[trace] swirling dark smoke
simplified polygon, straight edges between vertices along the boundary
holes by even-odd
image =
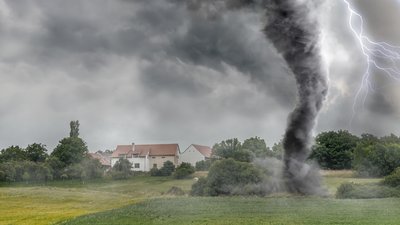
[[[272,42],[279,53],[281,53],[295,77],[297,83],[298,93],[298,102],[294,111],[290,114],[284,140],[284,173],[286,180],[288,191],[303,194],[314,194],[319,191],[319,177],[316,171],[306,164],[305,162],[310,152],[310,147],[312,139],[312,131],[315,125],[316,118],[321,108],[327,92],[327,82],[326,75],[323,68],[318,43],[318,25],[317,20],[313,19],[310,12],[313,8],[309,1],[287,0],[269,0],[268,23],[265,28],[265,33]]]
[[[322,63],[319,46],[319,27],[317,19],[314,17],[317,6],[315,2],[311,0],[192,0],[187,2],[191,9],[197,10],[204,5],[212,5],[217,13],[222,9],[238,9],[249,6],[254,7],[262,7],[266,8],[266,14],[267,24],[264,29],[266,36],[272,43],[278,52],[283,57],[296,80],[298,92],[298,102],[293,112],[289,115],[287,127],[284,138],[284,178],[286,186],[286,191],[302,194],[322,194],[323,190],[321,189],[320,180],[318,169],[305,163],[310,153],[312,138],[312,131],[315,125],[316,119],[327,93],[327,81],[325,71]]]

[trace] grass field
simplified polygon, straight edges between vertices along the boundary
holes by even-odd
[[[400,221],[395,215],[400,213],[397,209],[400,205],[398,200],[394,199],[368,200],[338,200],[331,198],[324,199],[312,198],[283,197],[267,198],[215,198],[169,197],[162,194],[167,191],[173,186],[177,186],[188,192],[194,180],[175,180],[171,178],[138,176],[125,181],[101,180],[84,183],[78,181],[50,182],[44,186],[19,183],[10,185],[0,183],[0,224],[51,224],[87,214],[100,213],[72,220],[67,224],[101,224],[102,218],[109,218],[105,224],[112,224],[113,218],[120,217],[116,224],[129,224],[137,220],[149,224],[180,224],[176,222],[183,218],[181,225],[186,220],[191,221],[195,224],[216,224],[215,218],[221,218],[218,224],[232,224],[227,222],[233,220],[247,224],[269,224],[268,220],[273,224],[302,224],[294,221],[295,220],[310,224],[321,224],[317,222],[322,218],[336,215],[340,221],[332,224],[339,224],[345,220],[341,213],[345,215],[354,215],[354,222],[364,215],[371,216],[376,212],[378,219],[382,215],[388,215],[388,224],[394,224],[389,221]],[[332,195],[341,183],[351,181],[358,183],[377,182],[377,179],[358,179],[354,178],[346,172],[325,172],[324,175],[327,186]],[[297,209],[296,204],[310,207]],[[282,215],[289,215],[287,220],[281,219]],[[376,221],[372,217],[370,221]]]
[[[110,225],[147,224],[157,225],[162,224],[184,225],[191,224],[236,225],[252,224],[256,225],[263,224],[273,224],[292,225],[313,224],[317,225],[326,224],[358,224],[362,225],[371,224],[371,225],[396,224],[400,224],[400,199],[347,200],[339,200],[330,198],[326,199],[306,197],[272,198],[208,197],[198,198],[190,198],[155,199],[144,202],[119,209],[81,217],[64,223],[62,225],[80,225],[87,224]]]

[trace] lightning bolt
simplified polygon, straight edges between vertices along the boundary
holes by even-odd
[[[371,76],[375,71],[379,71],[386,75],[393,80],[400,81],[400,71],[398,64],[400,61],[400,46],[395,46],[385,42],[377,42],[372,40],[364,31],[364,20],[361,14],[357,12],[348,0],[343,0],[346,5],[349,12],[349,27],[360,47],[363,55],[366,61],[366,68],[361,80],[361,84],[356,93],[353,105],[353,113],[350,125],[355,117],[357,107],[360,103],[363,108],[370,91],[375,91],[371,80]]]

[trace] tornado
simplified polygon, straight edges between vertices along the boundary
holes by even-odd
[[[297,86],[298,98],[296,106],[293,112],[288,116],[288,123],[284,137],[283,143],[284,147],[284,180],[287,191],[292,193],[305,194],[318,194],[321,190],[319,171],[310,166],[306,162],[311,150],[312,138],[312,132],[316,122],[317,117],[327,93],[327,75],[323,66],[319,45],[319,29],[317,19],[313,18],[312,13],[316,10],[310,1],[304,0],[268,0],[267,21],[264,31],[266,35],[286,62],[289,69],[295,78]]]

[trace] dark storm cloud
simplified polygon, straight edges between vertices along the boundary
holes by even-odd
[[[271,47],[261,30],[264,24],[264,11],[253,7],[241,8],[237,6],[251,1],[208,1],[211,5],[199,5],[199,0],[188,6],[177,0],[142,1],[43,1],[0,0],[0,90],[0,147],[16,144],[25,145],[38,140],[53,147],[59,139],[68,134],[68,121],[80,119],[82,134],[91,149],[112,148],[117,144],[135,142],[179,142],[185,145],[191,142],[211,144],[224,138],[237,137],[242,138],[257,135],[276,142],[283,133],[286,118],[295,101],[295,83],[282,60]],[[341,122],[343,109],[335,109],[337,105],[350,108],[351,88],[341,84],[353,85],[358,76],[348,76],[347,68],[357,75],[363,71],[356,65],[347,65],[339,61],[332,70],[336,75],[330,79],[339,87],[331,92],[335,99],[321,117],[323,129],[341,128],[347,125]],[[354,43],[343,25],[347,23],[342,18],[333,20],[342,27],[336,34],[341,39],[336,50],[340,48],[355,50]],[[358,65],[362,58],[354,53],[353,57]],[[325,118],[338,118],[335,122]],[[344,82],[336,82],[335,77]]]

